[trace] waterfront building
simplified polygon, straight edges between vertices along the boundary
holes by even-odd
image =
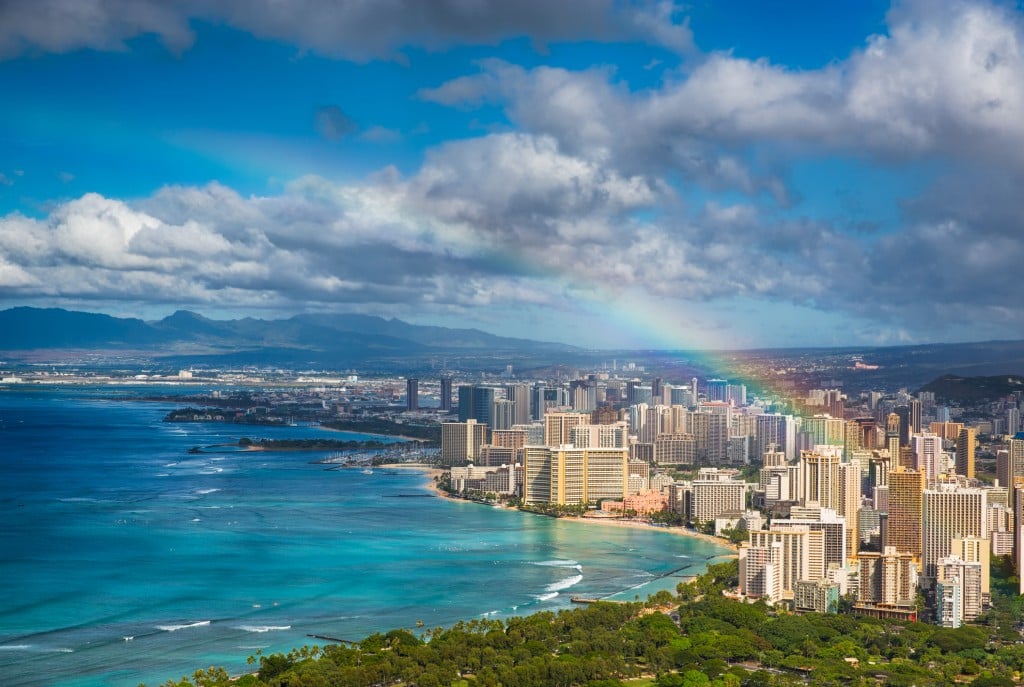
[[[528,502],[572,505],[592,503],[605,499],[621,500],[627,492],[627,467],[629,451],[625,448],[578,448],[568,444],[559,446],[525,447],[524,452],[524,468],[526,484],[524,498]]]
[[[478,461],[480,457],[480,447],[486,443],[487,435],[487,426],[471,419],[465,422],[447,422],[441,424],[441,464],[448,466],[456,466]]]
[[[691,520],[696,523],[707,523],[712,521],[723,512],[734,511],[744,511],[747,486],[744,482],[733,479],[713,469],[701,469],[698,474],[698,478],[692,482],[692,509]]]

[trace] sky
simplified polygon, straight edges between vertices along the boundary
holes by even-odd
[[[721,349],[826,345],[857,346],[1024,338],[1024,13],[1017,3],[977,1],[876,1],[599,0],[0,0],[0,306],[60,307],[156,320],[184,308],[213,318],[286,317],[299,313],[356,312],[598,348]]]

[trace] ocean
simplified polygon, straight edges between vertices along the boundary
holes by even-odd
[[[464,619],[511,616],[570,607],[570,596],[632,598],[675,587],[682,576],[700,573],[709,559],[728,551],[707,542],[666,533],[577,523],[429,496],[423,472],[377,468],[370,474],[313,463],[326,453],[230,451],[190,454],[189,448],[237,442],[239,438],[368,438],[311,427],[249,427],[212,423],[170,424],[161,420],[175,403],[129,400],[134,393],[174,393],[167,388],[61,387],[14,387],[0,391],[0,683],[8,687],[109,685],[115,687],[155,686],[214,664],[234,674],[247,672],[247,656],[324,643],[309,634],[354,640],[400,626],[418,632]]]

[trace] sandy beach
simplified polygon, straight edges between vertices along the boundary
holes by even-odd
[[[729,549],[734,552],[738,552],[738,546],[722,538],[698,532],[682,527],[663,527],[639,520],[620,519],[620,518],[566,516],[561,519],[593,525],[635,529],[652,530],[669,533],[674,535],[694,538]],[[449,498],[454,498],[437,486],[437,478],[446,471],[430,464],[416,463],[392,463],[390,464],[380,464],[379,468],[414,470],[422,471],[428,478],[424,484],[431,492],[440,497]]]
[[[738,552],[738,547],[730,542],[722,538],[698,532],[682,527],[666,527],[654,525],[645,521],[614,518],[592,517],[581,517],[571,516],[564,519],[591,524],[635,529],[654,530],[681,536],[694,538],[729,549],[734,552]]]
[[[448,494],[439,488],[437,484],[437,478],[447,471],[430,464],[422,463],[384,463],[373,467],[381,469],[389,469],[419,471],[423,473],[427,479],[423,482],[425,487],[434,494],[440,497],[448,497]]]

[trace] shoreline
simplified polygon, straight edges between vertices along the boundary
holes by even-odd
[[[738,546],[722,538],[691,530],[683,527],[659,526],[647,521],[616,518],[577,516],[561,516],[554,518],[568,521],[631,529],[669,533],[673,535],[693,538],[707,543],[716,545],[731,552],[721,557],[734,557],[738,555]],[[444,499],[463,501],[470,503],[479,503],[468,499],[460,499],[443,490],[437,485],[436,478],[446,471],[433,465],[420,463],[395,463],[376,466],[381,468],[417,470],[422,471],[427,478],[423,485],[433,494]],[[497,504],[505,510],[520,510],[503,504]]]
[[[590,523],[608,526],[640,530],[664,532],[678,536],[693,538],[728,549],[732,552],[721,556],[733,557],[738,555],[738,547],[730,542],[722,538],[691,530],[684,527],[661,526],[645,521],[611,518],[579,516],[562,516],[561,519],[577,522]]]

